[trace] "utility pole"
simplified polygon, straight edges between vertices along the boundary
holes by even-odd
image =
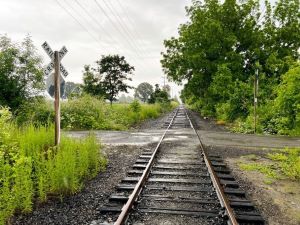
[[[54,99],[55,117],[55,145],[59,145],[60,141],[60,61],[59,52],[55,50],[54,55],[54,93],[55,101]]]
[[[166,81],[166,76],[165,75],[161,78],[163,78],[163,87],[165,87],[166,83],[165,79]]]
[[[258,97],[257,99],[258,93],[258,69],[256,69],[255,77],[254,82],[254,133],[256,133],[257,127],[257,113]]]

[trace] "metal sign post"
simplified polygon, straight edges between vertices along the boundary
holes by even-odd
[[[46,41],[42,45],[42,46],[52,61],[45,67],[44,72],[45,75],[48,76],[54,68],[54,94],[55,102],[54,100],[55,116],[55,145],[59,145],[60,141],[60,71],[65,77],[69,74],[68,73],[61,63],[61,59],[65,56],[68,51],[67,51],[66,47],[61,47],[63,48],[59,51],[55,51],[53,52],[51,48]]]

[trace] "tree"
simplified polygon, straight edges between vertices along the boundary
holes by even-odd
[[[84,66],[83,77],[83,85],[81,86],[83,91],[84,92],[93,96],[98,96],[102,97],[105,95],[105,91],[101,81],[101,77],[102,78],[100,74],[95,72],[95,69],[91,68],[91,66],[90,65],[86,65]]]
[[[114,55],[110,55],[106,56],[102,56],[100,60],[96,62],[98,67],[95,69],[103,78],[99,84],[99,86],[105,93],[105,98],[109,100],[111,105],[113,101],[117,100],[116,98],[119,92],[123,92],[128,93],[128,88],[132,88],[124,82],[127,81],[131,81],[131,78],[128,77],[128,75],[132,74],[134,70],[134,67],[129,65],[126,61],[124,56]]]
[[[147,102],[149,98],[153,92],[153,86],[150,84],[146,82],[142,82],[144,83],[140,83],[135,90],[135,92],[134,97],[139,99],[144,102]]]
[[[81,93],[81,85],[77,83],[71,82],[66,82],[65,85],[65,98],[71,98],[75,96],[79,96]]]
[[[291,130],[296,129],[297,132],[300,133],[300,65],[296,63],[295,67],[291,68],[287,73],[282,76],[282,81],[276,90],[277,94],[277,97],[274,102],[274,107],[277,114],[277,118],[275,118],[277,127],[280,133],[287,134],[291,133]]]
[[[170,85],[166,84],[164,85],[163,85],[162,89],[167,92],[168,96],[171,97],[171,89]]]
[[[149,100],[148,98],[148,103],[152,104],[157,103],[168,103],[170,102],[168,94],[165,90],[161,90],[158,84],[155,84],[155,91],[151,94]]]
[[[192,6],[187,8],[188,22],[180,26],[178,38],[173,37],[164,41],[165,49],[161,62],[164,71],[168,78],[178,83],[187,81],[181,94],[183,101],[194,106],[203,114],[218,116],[218,112],[226,112],[231,121],[240,117],[245,118],[250,114],[253,98],[252,94],[255,70],[259,70],[259,91],[260,106],[276,98],[275,88],[281,83],[281,75],[287,72],[292,64],[299,59],[300,33],[299,0],[279,0],[273,9],[268,1],[266,1],[266,13],[262,14],[259,1],[247,1],[227,0],[223,1],[213,0],[198,1],[194,0]]]
[[[31,97],[38,94],[42,91],[44,87],[42,67],[41,63],[42,61],[40,56],[36,54],[36,49],[33,44],[30,36],[25,37],[24,41],[19,46],[11,41],[7,36],[2,36],[0,39],[0,105],[9,106],[12,110],[16,110],[23,102],[27,100]]]

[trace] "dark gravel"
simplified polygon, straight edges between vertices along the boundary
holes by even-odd
[[[11,220],[11,224],[18,225],[37,225],[74,224],[82,225],[91,223],[91,221],[96,220],[99,214],[99,210],[108,198],[110,194],[114,192],[114,188],[125,175],[127,170],[131,167],[143,149],[152,148],[152,146],[107,146],[102,150],[107,154],[109,161],[108,166],[105,172],[100,172],[99,175],[87,183],[83,190],[73,196],[65,197],[62,202],[60,199],[51,199],[45,204],[36,206],[32,213],[24,215],[25,214],[17,215]]]

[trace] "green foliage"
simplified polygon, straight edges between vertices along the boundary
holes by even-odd
[[[83,82],[82,89],[84,93],[94,96],[102,97],[105,95],[105,91],[101,82],[101,80],[102,76],[100,74],[96,74],[94,68],[90,68],[92,67],[89,65],[85,65],[84,67],[83,78]]]
[[[251,163],[243,164],[244,163],[240,164],[240,168],[247,171],[258,171],[264,174],[269,178],[273,178],[274,179],[278,178],[278,175],[274,169],[272,165],[264,165],[256,163]]]
[[[163,89],[164,90],[160,89],[160,88],[158,84],[155,84],[155,91],[151,94],[149,100],[148,98],[148,103],[152,104],[157,103],[163,104],[166,105],[170,103],[170,101],[169,96],[167,91]]]
[[[260,162],[252,163],[241,163],[240,165],[241,169],[251,171],[259,171],[264,174],[269,178],[276,179],[285,179],[287,178],[293,180],[300,181],[300,148],[293,148],[291,149],[287,148],[278,153],[269,153],[267,156],[268,159],[271,160],[271,163],[264,163]],[[255,158],[256,161],[259,158]]]
[[[141,105],[138,100],[134,100],[130,105],[131,110],[135,113],[136,113],[140,112],[141,108]]]
[[[77,83],[71,82],[66,82],[65,87],[65,89],[64,98],[71,99],[77,97],[78,97],[82,94],[81,85]]]
[[[134,70],[134,67],[129,65],[126,60],[124,56],[114,55],[108,55],[106,56],[102,56],[100,60],[96,61],[97,65],[97,68],[92,68],[89,66],[85,66],[84,77],[84,81],[83,90],[87,93],[92,95],[104,97],[109,100],[112,105],[113,101],[117,100],[116,97],[118,96],[119,92],[123,92],[128,93],[128,88],[132,88],[124,82],[132,79],[127,76],[132,74]]]
[[[54,121],[54,107],[53,102],[47,101],[42,97],[33,97],[28,100],[29,101],[23,102],[23,103],[15,112],[16,116],[16,120],[17,124],[22,125],[26,123],[37,125],[43,125],[45,126]]]
[[[41,62],[41,57],[37,55],[35,48],[29,35],[24,40],[20,45],[13,43],[9,38],[5,36],[1,36],[0,39],[0,105],[5,106],[9,106],[13,110],[17,109],[21,104],[31,96],[38,93],[43,87],[43,76]]]
[[[276,90],[277,96],[274,102],[275,106],[274,108],[277,113],[276,118],[273,119],[277,122],[277,129],[280,134],[289,134],[292,129],[300,135],[300,64],[290,70],[282,76],[282,81]]]
[[[71,129],[106,129],[108,126],[106,116],[107,108],[105,103],[102,99],[98,99],[94,97],[88,96],[90,95],[86,95],[80,98],[71,99],[66,102],[63,102],[61,110],[61,122],[62,128]]]
[[[268,157],[272,160],[278,162],[278,165],[279,169],[284,176],[288,177],[293,180],[299,180],[300,182],[300,151],[299,147],[294,149],[284,149],[282,153],[268,154]]]
[[[33,203],[37,200],[42,202],[47,200],[48,195],[55,196],[63,196],[67,194],[73,194],[82,188],[84,181],[97,175],[100,170],[105,168],[106,160],[99,150],[100,146],[97,142],[95,136],[91,134],[87,138],[80,140],[73,139],[63,136],[59,147],[55,147],[53,142],[54,132],[54,128],[51,124],[47,127],[43,126],[30,125],[20,128],[11,122],[11,113],[6,109],[2,108],[0,111],[0,122],[1,126],[0,133],[1,138],[0,147],[0,224],[5,224],[5,221],[17,211],[27,212],[31,211]]]
[[[93,129],[102,130],[125,130],[149,118],[156,118],[163,113],[171,110],[178,105],[174,103],[164,102],[149,105],[147,104],[141,104],[136,100],[129,105],[127,104],[113,104],[111,108],[103,99],[94,97],[88,95],[84,95],[77,98],[68,99],[68,101],[63,101],[61,107],[61,126],[63,129],[78,130],[89,130]],[[47,126],[54,121],[53,103],[49,102],[44,99],[37,98],[23,105],[17,112],[16,120],[19,125],[30,124],[37,126],[43,125]]]
[[[193,1],[191,7],[187,7],[188,22],[179,26],[179,38],[172,37],[164,42],[165,48],[161,62],[163,69],[168,78],[178,83],[186,81],[181,96],[183,101],[206,116],[211,116],[230,122],[236,121],[239,125],[236,129],[248,132],[253,131],[253,91],[255,70],[259,70],[259,93],[258,98],[259,114],[259,131],[264,132],[286,134],[300,134],[299,109],[299,69],[291,69],[299,59],[300,37],[299,31],[300,25],[299,13],[300,9],[299,0],[278,0],[272,8],[269,0],[265,1],[265,7],[260,7],[260,1],[212,0]],[[260,8],[266,8],[265,13],[261,12]]]
[[[150,84],[146,82],[142,82],[144,83],[140,83],[135,90],[135,92],[134,97],[139,99],[145,103],[146,102],[147,102],[153,92],[153,86]]]

